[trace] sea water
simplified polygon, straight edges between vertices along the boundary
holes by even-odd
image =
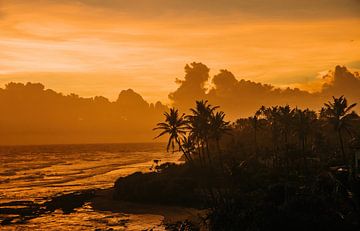
[[[166,153],[162,143],[145,143],[143,144],[105,144],[71,145],[22,146],[8,146],[0,147],[0,203],[15,201],[33,201],[37,203],[41,203],[47,200],[52,196],[63,193],[68,193],[86,189],[100,189],[112,187],[118,177],[125,176],[137,171],[149,171],[155,159],[165,162],[177,162],[180,158],[179,154]],[[139,215],[98,211],[92,208],[88,202],[82,207],[77,209],[74,213],[64,215],[60,209],[52,213],[45,214],[30,220],[23,224],[0,226],[0,230],[164,230],[162,223],[163,216],[151,214],[143,214]]]

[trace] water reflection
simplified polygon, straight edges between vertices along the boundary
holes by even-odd
[[[104,188],[112,187],[114,182],[118,177],[126,175],[136,171],[149,171],[154,159],[160,159],[164,162],[169,161],[175,162],[181,157],[177,154],[166,154],[163,149],[163,144],[118,144],[114,145],[82,145],[76,146],[72,145],[67,149],[65,145],[57,146],[10,147],[0,147],[0,203],[23,200],[41,203],[49,199],[53,195],[87,189]],[[165,230],[161,225],[162,216],[156,215],[138,215],[114,213],[93,210],[88,203],[77,209],[75,213],[65,214],[57,210],[53,213],[49,213],[30,220],[24,224],[20,224],[0,227],[3,230],[37,230],[41,229],[62,230],[107,230],[111,228],[115,230]]]

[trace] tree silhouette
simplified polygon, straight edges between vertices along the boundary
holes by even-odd
[[[350,121],[352,121],[356,115],[355,113],[351,111],[356,105],[355,103],[348,105],[347,99],[343,96],[338,97],[340,98],[333,97],[333,102],[324,103],[325,107],[322,108],[321,113],[321,117],[325,118],[328,122],[328,123],[332,125],[337,134],[339,141],[342,154],[342,158],[345,165],[347,162],[346,154],[344,149],[343,132],[344,130],[351,134],[351,126]]]
[[[306,163],[306,147],[307,139],[313,127],[315,121],[316,121],[317,117],[315,112],[308,109],[303,110],[296,108],[294,112],[294,122],[293,124],[294,130],[299,140],[300,145],[301,147],[304,165],[305,167]]]
[[[201,151],[205,161],[206,155],[209,163],[211,166],[211,156],[209,146],[209,140],[211,132],[211,128],[210,123],[211,117],[218,106],[213,106],[209,104],[207,100],[202,100],[200,101],[196,101],[196,107],[191,109],[192,115],[188,115],[186,118],[188,119],[190,132],[190,136],[194,141],[198,143],[199,151],[199,158],[201,155]]]
[[[258,154],[258,140],[257,136],[258,134],[258,130],[261,126],[261,119],[259,119],[259,116],[261,116],[261,110],[262,108],[259,109],[259,110],[255,112],[255,115],[248,118],[253,129],[254,133],[254,138],[255,154]]]
[[[289,133],[291,132],[290,128],[293,122],[294,114],[294,110],[291,109],[289,105],[285,105],[287,106],[280,106],[278,109],[278,113],[276,114],[276,118],[278,119],[280,126],[281,133],[282,133],[285,146],[286,149],[288,149],[289,141]]]
[[[210,123],[211,137],[215,139],[218,153],[219,159],[221,166],[223,165],[222,154],[222,152],[220,146],[220,140],[224,134],[229,133],[231,129],[230,130],[229,124],[231,123],[224,120],[225,116],[225,113],[221,111],[219,112],[213,113],[210,118]]]
[[[265,119],[267,127],[270,129],[271,135],[271,139],[273,147],[273,152],[274,164],[277,165],[279,161],[278,151],[279,141],[280,127],[278,117],[279,112],[279,108],[278,106],[265,108],[267,107],[263,106],[258,110],[257,114]]]
[[[168,133],[169,137],[167,145],[167,152],[171,146],[173,153],[175,150],[175,145],[178,145],[179,150],[181,150],[184,154],[187,160],[190,161],[190,157],[187,154],[183,149],[181,144],[181,140],[186,134],[187,125],[187,121],[184,118],[184,114],[180,116],[178,110],[174,108],[171,108],[169,113],[167,112],[164,113],[165,118],[165,122],[159,123],[157,125],[153,130],[162,130],[162,132],[157,136],[154,138],[158,138]]]
[[[194,143],[193,140],[188,137],[185,136],[181,138],[181,143],[182,149],[184,153],[184,155],[188,157],[189,160],[193,161],[193,159],[192,157],[195,152],[196,148]]]

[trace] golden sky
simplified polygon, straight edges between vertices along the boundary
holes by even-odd
[[[66,93],[74,92],[82,96],[103,95],[112,99],[116,98],[121,89],[132,88],[152,103],[157,100],[168,102],[167,95],[177,87],[174,80],[183,76],[183,68],[185,64],[195,61],[204,63],[211,68],[211,74],[215,74],[221,69],[229,69],[239,78],[269,83],[279,86],[301,86],[312,88],[319,73],[332,69],[338,64],[360,69],[360,0],[250,0],[246,1],[234,0],[216,0],[212,1],[198,0],[77,0],[0,0],[0,87],[11,81],[30,82],[40,82],[49,88]]]

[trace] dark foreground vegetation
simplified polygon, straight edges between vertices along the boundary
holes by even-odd
[[[115,184],[115,199],[151,203],[159,203],[204,208],[208,211],[201,226],[211,230],[360,230],[360,192],[358,164],[355,159],[359,156],[360,117],[352,111],[356,104],[349,105],[344,97],[334,98],[317,113],[308,109],[304,110],[287,106],[261,107],[252,117],[237,120],[233,125],[225,121],[225,114],[205,101],[197,101],[196,106],[189,115],[181,114],[175,108],[165,113],[165,122],[159,123],[155,129],[160,131],[159,136],[169,135],[167,150],[182,152],[186,162],[181,165],[166,164],[158,166],[150,173],[136,173],[127,177],[118,179]],[[175,226],[180,230],[193,230],[197,228],[188,224]]]

